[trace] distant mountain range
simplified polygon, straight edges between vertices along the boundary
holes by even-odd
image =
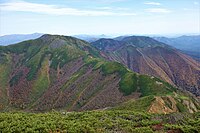
[[[44,34],[40,33],[34,33],[32,34],[14,34],[10,35],[0,36],[0,45],[3,46],[4,46],[17,43],[24,41],[38,38],[42,36]]]
[[[182,36],[175,38],[158,37],[155,37],[153,38],[159,41],[170,45],[176,48],[181,50],[185,53],[199,60],[200,60],[200,35],[195,35],[197,36]]]
[[[82,40],[73,37],[54,35],[44,35],[37,39],[25,41],[17,44],[6,46],[0,46],[0,111],[14,111],[18,110],[29,111],[48,111],[52,109],[70,111],[76,111],[102,109],[109,107],[114,107],[121,104],[120,108],[127,105],[122,103],[135,99],[137,101],[128,103],[134,108],[132,110],[140,109],[152,113],[190,112],[197,112],[199,109],[199,101],[187,92],[182,91],[176,86],[191,85],[192,89],[186,88],[188,91],[192,92],[198,96],[199,92],[197,75],[199,77],[199,64],[188,57],[178,52],[170,47],[151,38],[147,37],[139,37],[135,36],[125,38],[121,41],[101,39],[91,44]]]

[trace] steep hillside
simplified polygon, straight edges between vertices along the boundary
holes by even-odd
[[[185,89],[191,92],[197,96],[200,96],[200,63],[183,54],[177,50],[163,43],[161,43],[153,39],[148,37],[138,36],[133,36],[131,37],[125,37],[120,40],[122,41],[117,41],[117,45],[115,40],[106,39],[102,40],[102,39],[92,43],[95,47],[99,49],[103,49],[101,52],[103,56],[109,60],[117,61],[125,65],[132,70],[141,74],[146,74],[161,78],[171,84]],[[109,43],[103,43],[109,41]],[[109,47],[109,49],[106,48]]]
[[[0,110],[4,111],[15,110],[38,111],[47,111],[53,109],[61,110],[62,109],[70,111],[76,110],[77,111],[99,109],[114,106],[131,99],[137,99],[141,97],[152,95],[157,96],[173,95],[178,90],[166,82],[159,79],[148,76],[136,74],[129,70],[121,64],[116,62],[105,61],[94,47],[84,41],[72,37],[52,35],[44,35],[38,39],[28,41],[4,47],[0,47],[0,74],[1,72],[0,81],[1,85],[0,86]]]

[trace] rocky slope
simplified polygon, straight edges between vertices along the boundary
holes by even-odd
[[[151,38],[142,36],[133,36],[129,37],[125,37],[120,40],[105,39],[101,39],[91,44],[100,50],[101,50],[102,55],[109,60],[117,61],[125,65],[130,69],[141,74],[146,74],[161,78],[162,79],[173,85],[175,85],[191,92],[197,96],[200,96],[200,63],[196,61],[175,49],[163,43],[157,41]]]

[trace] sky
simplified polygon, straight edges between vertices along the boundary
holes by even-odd
[[[145,35],[149,34],[154,35],[195,34],[200,34],[200,0],[0,0],[0,36],[11,34],[19,34],[42,33],[66,35],[88,34],[93,35],[103,34],[110,35],[127,35],[125,34]]]

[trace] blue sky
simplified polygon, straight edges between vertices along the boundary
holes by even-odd
[[[0,35],[13,34],[25,34],[39,32],[39,33],[60,34],[66,35],[85,34],[110,34],[115,35],[134,34],[138,35],[145,34],[168,35],[173,34],[181,34],[200,33],[200,0],[0,0]]]

